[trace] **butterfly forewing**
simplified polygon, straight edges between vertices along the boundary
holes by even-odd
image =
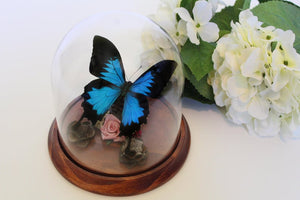
[[[131,88],[131,91],[137,93],[145,95],[154,98],[156,98],[160,96],[162,91],[168,82],[171,76],[176,68],[177,64],[175,61],[169,60],[163,60],[154,65],[141,75],[133,84]]]
[[[105,69],[110,61],[114,60],[119,62],[118,68],[119,67],[118,73],[119,71],[122,78],[123,76],[123,80],[125,79],[123,66],[122,62],[121,57],[118,50],[114,45],[114,44],[107,39],[103,37],[99,36],[94,36],[93,43],[93,50],[91,59],[90,64],[90,73],[97,77],[99,77],[102,72],[108,72]]]
[[[148,71],[148,72],[144,74],[136,80],[133,84],[130,89],[131,92],[142,94],[146,96],[151,92],[150,89],[153,86],[151,85],[155,82],[153,80],[154,78],[151,72],[152,71]]]

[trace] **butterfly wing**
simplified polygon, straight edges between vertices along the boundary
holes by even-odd
[[[149,112],[149,107],[147,98],[145,95],[129,92],[125,97],[124,101],[124,105],[122,113],[122,117],[121,130],[123,134],[130,137],[134,132],[140,129],[141,124],[146,123],[146,117],[148,116]]]
[[[160,96],[162,91],[167,84],[177,65],[175,61],[168,60],[164,60],[154,65],[140,76],[132,85],[129,91],[126,95],[124,101],[124,105],[122,115],[122,129],[126,132],[131,134],[136,131],[140,129],[140,125],[147,122],[147,117],[149,113],[149,107],[147,97],[156,98]]]
[[[141,75],[133,84],[131,88],[131,92],[142,94],[149,97],[153,98],[157,98],[160,96],[162,91],[167,84],[169,80],[177,66],[177,62],[170,60],[163,60],[154,65]]]
[[[109,61],[114,61],[110,63],[113,65],[116,65],[116,68],[114,69],[120,78],[124,80],[124,70],[121,58],[119,52],[112,42],[105,38],[100,36],[94,36],[93,41],[93,50],[89,69],[91,74],[92,74],[98,78],[101,73],[107,71],[103,68],[106,68]]]
[[[103,117],[120,95],[122,86],[125,82],[125,79],[122,61],[119,53],[116,47],[107,39],[99,36],[95,36],[93,42],[93,50],[91,59],[90,64],[90,73],[100,78],[90,82],[85,88],[83,95],[84,100],[82,104],[84,111],[84,116],[90,120],[94,123],[98,120],[102,120]]]

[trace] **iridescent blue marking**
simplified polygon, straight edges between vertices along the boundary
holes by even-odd
[[[105,114],[118,97],[120,94],[120,88],[116,87],[112,88],[108,87],[104,87],[99,89],[92,88],[92,90],[88,92],[88,93],[90,97],[91,98],[86,101],[89,103],[93,106],[93,110],[96,110],[98,115],[100,115]]]
[[[151,83],[152,84],[154,82],[153,79],[154,78],[151,73],[151,71],[149,71],[133,83],[133,84],[130,89],[130,91],[141,94],[148,96],[148,95],[151,91],[148,89],[152,87]]]
[[[129,93],[128,92],[125,98],[123,110],[122,115],[122,123],[124,126],[129,125],[131,125],[132,121],[134,123],[139,123],[139,118],[143,116],[144,115],[143,111],[145,110],[141,107],[140,106],[138,100]]]
[[[108,66],[103,68],[107,71],[105,72],[101,72],[101,74],[100,78],[101,78],[119,87],[123,84],[124,84],[125,81],[122,73],[122,69],[120,63],[118,59],[113,59],[115,60],[110,59],[106,65],[106,66]]]
[[[105,114],[112,105],[121,94],[121,89],[125,82],[123,75],[122,69],[120,63],[118,59],[110,59],[106,64],[105,71],[100,73],[100,78],[105,80],[116,86],[111,88],[106,86],[102,88],[98,89],[93,88],[88,93],[91,98],[86,101],[93,106],[93,110],[96,110],[98,115]],[[139,118],[144,116],[144,108],[141,107],[137,98],[132,94],[135,93],[141,94],[147,96],[151,93],[150,89],[154,82],[154,78],[150,71],[141,77],[136,80],[129,89],[129,93],[125,94],[124,103],[122,114],[122,124],[125,126],[129,126],[133,123],[139,124]]]

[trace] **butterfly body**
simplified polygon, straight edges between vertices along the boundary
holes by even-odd
[[[99,120],[101,121],[105,114],[109,112],[121,120],[121,131],[122,135],[131,136],[136,131],[140,129],[141,124],[146,123],[149,110],[148,97],[154,98],[158,98],[169,80],[177,65],[175,61],[167,60],[162,61],[152,66],[136,80],[132,82],[125,79],[124,71],[122,61],[119,53],[115,46],[108,40],[99,36],[95,36],[93,43],[93,52],[90,64],[90,72],[99,78],[85,86],[85,91],[83,95],[84,99],[82,105],[84,109],[84,116],[94,123]]]
[[[128,81],[129,82],[125,82],[122,86],[121,88],[121,92],[120,96],[124,96],[125,98],[125,96],[129,91],[130,87],[132,86],[132,82]]]

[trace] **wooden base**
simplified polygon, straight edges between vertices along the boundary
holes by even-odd
[[[187,157],[190,145],[190,134],[189,127],[183,115],[182,118],[179,135],[179,140],[177,145],[174,150],[166,160],[157,166],[144,172],[135,175],[123,176],[116,176],[96,173],[82,167],[75,162],[71,158],[62,147],[58,134],[59,134],[56,120],[53,122],[49,132],[48,141],[48,147],[50,156],[56,168],[67,180],[81,188],[88,191],[105,195],[116,196],[124,196],[140,194],[151,190],[163,184],[173,177],[179,170],[182,166]]]

